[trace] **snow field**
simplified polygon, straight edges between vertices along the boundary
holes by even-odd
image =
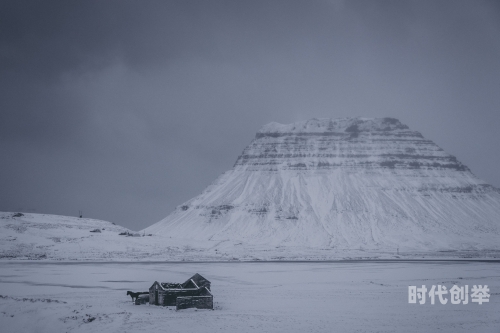
[[[0,262],[0,326],[3,332],[143,332],[154,330],[174,332],[452,332],[499,332],[500,288],[500,264],[475,262],[389,262],[297,263],[91,263]],[[211,281],[216,310],[198,310],[176,311],[172,308],[145,305],[135,306],[126,294],[127,290],[139,291],[148,289],[154,280],[169,281],[182,281],[197,271]],[[442,285],[449,287],[455,285],[488,284],[491,294],[490,302],[482,304],[452,305],[408,304],[408,285]]]

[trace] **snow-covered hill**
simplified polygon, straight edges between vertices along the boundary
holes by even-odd
[[[108,222],[92,219],[53,215],[24,213],[14,213],[0,212],[0,258],[32,259],[51,258],[57,259],[96,258],[104,258],[112,256],[118,252],[126,250],[124,241],[125,236],[120,236],[119,233],[126,233],[132,231]]]
[[[25,259],[36,260],[41,259],[60,260],[181,260],[184,252],[180,245],[169,242],[165,242],[163,237],[154,237],[134,232],[110,222],[86,218],[43,214],[0,212],[0,259]]]
[[[195,248],[191,247],[181,240],[177,240],[166,237],[134,232],[110,222],[86,218],[43,214],[0,212],[0,260],[67,260],[132,261],[140,261],[225,260],[230,259],[227,254],[208,250],[214,246],[213,242],[199,242]]]
[[[145,229],[145,232],[184,240],[187,244],[194,246],[201,241],[217,242],[219,248],[230,253],[244,253],[257,248],[261,251],[306,252],[308,248],[326,251],[362,250],[381,251],[387,250],[416,251],[500,249],[500,191],[474,176],[467,167],[417,132],[393,118],[370,119],[366,118],[344,118],[340,119],[314,119],[287,125],[272,123],[263,127],[237,160],[233,168],[222,175],[198,196],[181,205],[163,220]]]

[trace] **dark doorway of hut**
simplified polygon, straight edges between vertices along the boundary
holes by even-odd
[[[158,294],[158,290],[156,290],[155,293],[155,299],[154,303],[155,305],[159,305]]]

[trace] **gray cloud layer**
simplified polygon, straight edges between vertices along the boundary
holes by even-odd
[[[220,174],[231,167],[239,154],[262,125],[271,121],[286,123],[316,117],[395,117],[422,133],[470,167],[476,175],[494,185],[500,186],[498,143],[500,119],[500,4],[492,1],[251,1],[4,1],[0,3],[0,151],[2,158],[0,173],[0,211],[33,210],[45,213],[76,215],[81,208],[86,216],[109,220],[138,230],[163,218],[177,205],[197,194]]]

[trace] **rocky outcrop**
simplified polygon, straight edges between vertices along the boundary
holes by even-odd
[[[286,125],[272,123],[265,126],[257,133],[256,138],[243,152],[236,162],[235,167],[243,167],[247,170],[275,170],[354,169],[363,169],[367,170],[382,169],[420,169],[429,170],[450,169],[458,171],[468,171],[468,168],[461,163],[453,156],[446,153],[431,141],[424,138],[419,132],[413,131],[393,118],[370,119],[360,118],[347,118],[343,119],[313,119],[305,122]]]

